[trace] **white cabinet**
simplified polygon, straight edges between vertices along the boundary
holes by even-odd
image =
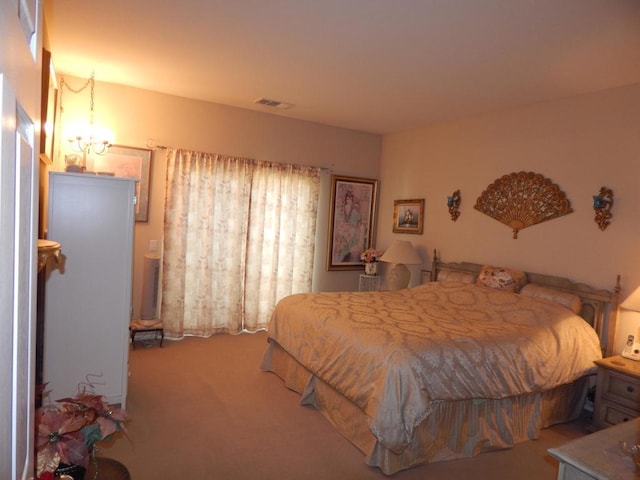
[[[61,261],[49,270],[45,306],[43,378],[52,399],[73,396],[89,382],[94,386],[93,392],[105,396],[108,403],[126,405],[128,365],[128,330],[131,314],[132,268],[134,223],[135,179],[56,172],[51,172],[49,179],[48,238],[61,243]]]

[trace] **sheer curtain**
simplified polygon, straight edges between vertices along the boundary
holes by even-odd
[[[311,288],[320,169],[195,152],[179,149],[169,149],[167,153],[167,181],[165,205],[163,270],[161,316],[167,336],[177,338],[187,335],[207,336],[221,332],[255,331],[267,326],[272,310],[279,299],[289,294],[307,291]]]

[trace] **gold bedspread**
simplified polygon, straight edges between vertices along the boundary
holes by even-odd
[[[391,292],[338,292],[294,295],[279,301],[269,325],[269,336],[310,371],[362,409],[369,419],[371,431],[382,445],[394,452],[401,452],[412,440],[414,429],[430,414],[431,402],[479,398],[501,398],[548,390],[594,372],[593,360],[601,358],[600,344],[595,332],[585,321],[562,306],[530,297],[456,282],[433,282],[410,289]],[[304,395],[313,395],[312,381]]]

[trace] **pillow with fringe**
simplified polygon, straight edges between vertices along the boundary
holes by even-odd
[[[520,294],[542,299],[563,305],[571,310],[574,314],[579,314],[581,310],[581,300],[579,296],[567,292],[563,292],[539,285],[530,283],[526,285],[521,289]]]
[[[447,270],[442,270],[438,272],[437,281],[456,281],[468,284],[472,284],[476,282],[476,275],[468,272],[463,272]]]
[[[507,268],[484,265],[480,271],[476,283],[476,285],[518,293],[527,281],[525,272],[520,271]]]

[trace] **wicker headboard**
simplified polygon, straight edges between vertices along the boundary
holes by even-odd
[[[530,272],[526,272],[527,282],[537,284],[563,292],[567,292],[578,296],[581,300],[581,308],[580,315],[594,328],[600,339],[603,355],[610,356],[612,353],[615,336],[620,289],[620,276],[618,275],[613,291],[595,289],[583,283],[576,283],[566,278]],[[468,262],[454,263],[445,263],[440,261],[434,249],[430,280],[435,282],[440,271],[447,271],[469,273],[478,275],[483,265]]]

